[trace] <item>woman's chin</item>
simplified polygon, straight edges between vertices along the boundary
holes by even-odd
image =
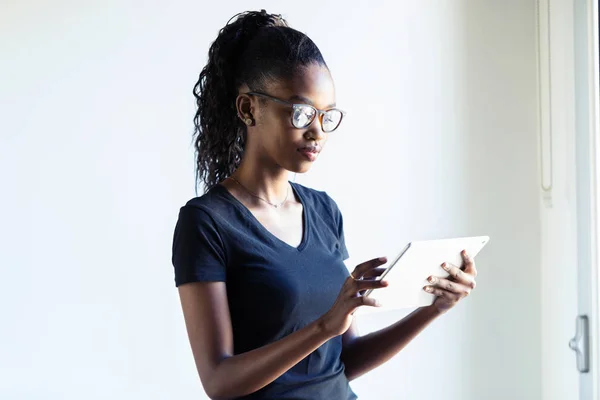
[[[288,170],[293,173],[301,174],[305,173],[309,171],[313,165],[312,161],[311,163],[303,163],[289,166]]]
[[[296,153],[297,157],[291,158],[293,159],[288,159],[286,163],[281,163],[279,164],[292,173],[296,173],[300,174],[308,172],[313,166],[317,159],[317,157],[311,157],[312,159],[303,155]]]

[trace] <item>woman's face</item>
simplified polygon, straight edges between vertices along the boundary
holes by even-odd
[[[303,173],[309,170],[323,149],[328,137],[328,133],[323,132],[320,120],[317,116],[307,128],[299,129],[293,126],[291,119],[293,107],[256,96],[249,96],[246,109],[250,111],[255,122],[253,126],[248,127],[248,136],[246,150],[249,154],[258,157],[260,162],[268,167],[280,167],[292,172]],[[335,107],[335,89],[329,70],[325,67],[317,65],[310,65],[300,70],[293,79],[275,81],[268,85],[262,93],[287,101],[298,104],[309,104],[320,110],[324,110]]]

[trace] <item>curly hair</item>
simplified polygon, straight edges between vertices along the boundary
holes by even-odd
[[[233,173],[240,164],[245,147],[247,127],[238,117],[235,103],[240,85],[245,83],[253,91],[261,91],[271,79],[289,79],[301,68],[311,64],[327,66],[320,51],[314,42],[305,34],[289,27],[287,23],[280,15],[271,14],[263,11],[249,11],[235,15],[220,31],[215,41],[211,44],[208,54],[208,61],[200,73],[199,78],[193,89],[193,93],[196,99],[197,109],[194,119],[194,130],[196,161],[196,191],[199,184],[203,183],[205,192]]]

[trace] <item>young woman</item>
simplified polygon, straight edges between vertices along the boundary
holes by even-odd
[[[288,172],[301,173],[308,171],[323,149],[328,138],[343,120],[344,112],[337,108],[332,76],[317,46],[304,34],[289,27],[281,17],[264,11],[240,13],[223,28],[210,48],[208,60],[194,88],[198,109],[194,120],[196,128],[197,180],[204,184],[206,193],[189,201],[181,208],[174,233],[173,264],[188,335],[198,372],[206,392],[212,399],[357,399],[348,383],[392,358],[436,317],[446,312],[475,287],[475,265],[465,253],[464,269],[449,268],[452,279],[431,278],[431,286],[426,287],[438,296],[433,306],[420,308],[394,325],[361,337],[353,320],[353,312],[360,306],[377,306],[372,298],[360,296],[365,289],[386,287],[387,283],[375,279],[381,272],[385,258],[366,261],[349,273],[343,261],[349,256],[344,241],[342,214],[329,194],[288,181]]]

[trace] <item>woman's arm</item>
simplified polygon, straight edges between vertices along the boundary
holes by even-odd
[[[476,285],[475,279],[477,275],[477,271],[474,260],[464,250],[461,254],[463,258],[463,268],[451,267],[445,263],[441,265],[450,275],[448,279],[431,276],[429,280],[429,284],[425,289],[437,297],[432,305],[418,309],[403,319],[388,327],[364,336],[359,336],[354,321],[343,336],[343,348],[341,357],[346,367],[346,375],[349,381],[354,379],[384,363],[398,353],[415,337],[436,318],[453,307],[461,300],[469,295]]]
[[[198,371],[206,393],[213,399],[222,399],[235,398],[255,392],[272,382],[310,354],[331,338],[338,336],[347,330],[352,320],[352,312],[360,306],[375,306],[375,299],[356,295],[362,290],[384,288],[388,284],[383,281],[358,281],[347,277],[334,304],[328,312],[303,328],[277,341],[248,352],[234,355],[232,326],[225,282],[200,282],[188,283],[178,286],[187,332]],[[362,276],[383,263],[378,258],[359,264],[354,271],[355,276]]]
[[[441,313],[435,306],[428,306],[416,310],[401,320],[381,330],[362,336],[350,336],[358,330],[353,326],[347,331],[348,335],[344,334],[344,345],[341,358],[345,365],[345,371],[348,380],[353,380],[386,362],[399,352],[415,337],[435,319]]]
[[[179,286],[179,292],[187,330],[196,365],[205,391],[211,399],[227,399],[240,397],[255,392],[272,382],[331,338],[318,320],[276,342],[242,354],[233,356],[233,337],[225,282],[196,282]]]

